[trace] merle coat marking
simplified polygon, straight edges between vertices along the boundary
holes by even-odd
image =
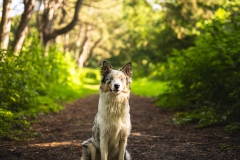
[[[106,61],[103,62],[101,69],[102,79],[100,87],[100,95],[98,107],[98,112],[95,117],[93,126],[92,131],[92,137],[89,139],[83,142],[82,147],[83,151],[81,160],[130,160],[130,155],[126,149],[127,144],[127,140],[131,130],[129,98],[130,94],[130,88],[132,73],[132,67],[131,63],[127,63],[125,66],[118,70],[114,70],[112,66]]]

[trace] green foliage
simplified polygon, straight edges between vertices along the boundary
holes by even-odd
[[[24,114],[14,113],[10,112],[12,111],[5,110],[0,108],[0,139],[4,138],[5,139],[11,139],[17,140],[26,138],[31,136],[32,132],[26,132],[29,131],[30,127],[30,122],[25,119],[27,118]],[[25,132],[25,134],[23,134],[21,133]]]
[[[168,86],[168,90],[164,93],[159,95],[159,99],[158,104],[165,107],[174,108],[189,109],[194,110],[194,112],[181,114],[180,119],[176,120],[176,123],[183,123],[196,120],[199,122],[199,126],[203,126],[235,120],[240,114],[240,80],[240,43],[239,39],[240,31],[240,16],[239,6],[235,3],[230,3],[224,9],[219,9],[214,18],[210,21],[204,21],[201,26],[202,28],[202,34],[196,38],[195,46],[184,50],[175,50],[173,53],[174,57],[169,58],[168,64],[166,66],[166,70],[163,75],[166,81],[169,81]]]
[[[215,110],[212,108],[207,107],[203,107],[192,111],[184,112],[178,112],[174,115],[173,122],[173,123],[178,124],[185,124],[191,122],[198,122],[198,125],[195,127],[199,128],[209,126],[217,123],[226,121],[226,117],[227,118],[225,115],[221,115],[217,114]]]
[[[54,84],[59,85],[59,87],[67,85],[68,81],[69,74],[67,70],[67,64],[64,60],[63,55],[61,58],[61,53],[55,49],[51,48],[47,56],[43,54],[45,54],[43,48],[39,47],[30,47],[22,50],[17,56],[10,52],[5,53],[1,52],[1,88],[0,92],[1,106],[5,109],[15,112],[27,110],[34,106],[38,105],[40,103],[36,97],[40,96],[44,96],[48,94],[49,88]],[[38,45],[33,42],[32,46]]]
[[[240,151],[240,146],[232,146],[225,143],[223,143],[222,145],[221,143],[220,150],[224,151],[225,150],[230,151],[235,150],[236,151]]]
[[[83,68],[82,70],[81,68],[80,78],[81,82],[83,82],[85,84],[100,84],[101,76],[100,74],[100,70],[99,69]]]
[[[234,122],[230,124],[225,127],[225,131],[229,132],[230,133],[240,133],[240,123]]]
[[[110,57],[110,61],[115,61],[116,65],[123,64],[131,60],[135,62],[135,76],[142,77],[149,76],[152,72],[157,71],[159,67],[169,59],[167,58],[174,56],[172,53],[173,49],[179,50],[186,49],[191,46],[194,46],[194,41],[197,35],[201,33],[201,32],[196,24],[196,22],[211,18],[218,8],[224,4],[225,0],[214,1],[216,0],[194,0],[158,1],[133,1],[126,0],[123,6],[123,14],[122,19],[116,22],[120,26],[118,30],[118,34],[114,34],[115,38],[114,45],[114,54]],[[159,78],[162,71],[159,71],[160,74],[155,74],[155,78]]]
[[[26,42],[20,53],[16,55],[10,51],[6,51],[2,50],[0,54],[0,129],[0,139],[25,139],[35,134],[31,132],[30,125],[32,121],[30,121],[31,117],[35,117],[38,113],[57,112],[64,107],[60,104],[64,101],[72,100],[89,94],[96,93],[96,89],[89,89],[83,86],[80,80],[80,71],[76,70],[75,63],[70,59],[70,55],[61,53],[57,48],[53,46],[46,52],[35,37],[33,36],[27,38]]]
[[[163,93],[166,89],[166,83],[158,81],[145,78],[141,79],[139,79],[133,80],[133,81],[131,85],[131,92],[137,95],[149,97],[154,97],[158,95],[159,93]]]

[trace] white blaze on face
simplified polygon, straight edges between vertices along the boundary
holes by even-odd
[[[111,79],[110,87],[113,93],[120,93],[123,89],[125,85],[125,78],[126,80],[124,73],[122,71],[114,70],[111,73],[110,79]]]

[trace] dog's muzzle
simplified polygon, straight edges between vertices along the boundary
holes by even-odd
[[[110,89],[110,91],[116,93],[120,93],[122,91],[118,89],[120,89],[120,84],[114,84],[113,88],[115,89]]]

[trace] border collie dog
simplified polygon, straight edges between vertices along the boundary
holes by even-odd
[[[114,70],[112,66],[106,61],[103,61],[101,68],[102,79],[100,87],[100,94],[98,108],[98,112],[95,117],[93,126],[92,131],[92,137],[82,143],[82,155],[81,160],[131,160],[130,155],[126,149],[128,136],[130,135],[131,128],[130,113],[129,99],[130,95],[130,88],[132,73],[132,65],[130,62],[118,70]]]

